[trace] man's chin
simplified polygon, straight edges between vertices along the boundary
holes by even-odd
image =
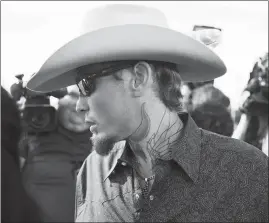
[[[111,138],[104,136],[100,135],[102,134],[96,134],[94,132],[91,138],[92,144],[93,144],[93,148],[99,155],[106,156],[110,153],[114,146],[116,142],[116,141]]]

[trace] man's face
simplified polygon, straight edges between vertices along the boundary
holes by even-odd
[[[187,84],[183,84],[181,87],[181,92],[183,97],[182,100],[183,105],[186,110],[191,110],[191,99],[190,97],[192,92],[188,85]]]
[[[87,96],[81,96],[77,104],[77,110],[82,110],[86,111],[85,120],[90,125],[90,129],[93,134],[91,138],[95,149],[99,154],[106,155],[112,148],[114,143],[125,139],[133,133],[138,124],[137,118],[140,111],[139,101],[138,103],[125,86],[129,84],[124,80],[117,80],[113,75],[97,78],[93,82],[95,89],[91,95]]]
[[[84,121],[85,112],[77,112],[76,109],[76,104],[79,98],[79,91],[77,85],[68,87],[68,94],[59,100],[59,104],[58,111],[59,122],[67,129],[74,132],[83,132],[89,130],[89,125]]]

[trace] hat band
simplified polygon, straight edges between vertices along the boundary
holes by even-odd
[[[83,79],[86,78],[94,78],[95,76],[97,77],[106,76],[111,74],[122,69],[135,65],[138,61],[133,61],[127,60],[129,61],[120,61],[104,62],[82,66],[76,69],[77,71],[77,75],[76,82],[78,82]]]

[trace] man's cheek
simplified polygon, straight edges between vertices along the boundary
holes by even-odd
[[[102,113],[102,116],[107,116],[111,113],[113,113],[113,107],[110,106],[108,100],[100,99],[101,100],[97,100],[96,103],[92,104],[92,111],[98,115],[99,116],[101,116]],[[113,99],[112,98],[108,99],[113,101]],[[91,111],[91,106],[90,109]]]

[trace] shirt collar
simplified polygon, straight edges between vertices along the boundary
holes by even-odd
[[[194,121],[188,113],[184,113],[179,115],[184,125],[184,127],[177,142],[173,146],[172,154],[174,158],[173,159],[178,165],[182,167],[189,177],[196,183],[199,175],[200,158],[201,144],[201,131],[197,126]],[[104,180],[106,180],[117,166],[118,165],[122,165],[122,161],[126,164],[131,166],[132,161],[130,157],[133,153],[130,148],[127,144],[126,141],[122,141],[121,143],[117,145],[117,154],[114,159],[110,168]]]
[[[126,145],[126,141],[121,141],[117,143],[116,143],[114,147],[109,156],[105,158],[109,158],[108,167],[108,171],[106,175],[105,176],[104,181],[110,176],[122,159],[123,155],[125,151]]]
[[[194,121],[189,114],[185,113],[181,115],[180,114],[181,119],[185,125],[182,131],[182,133],[179,139],[173,148],[173,159],[181,166],[191,179],[196,183],[199,175],[200,160],[201,144],[201,130],[199,129]]]

